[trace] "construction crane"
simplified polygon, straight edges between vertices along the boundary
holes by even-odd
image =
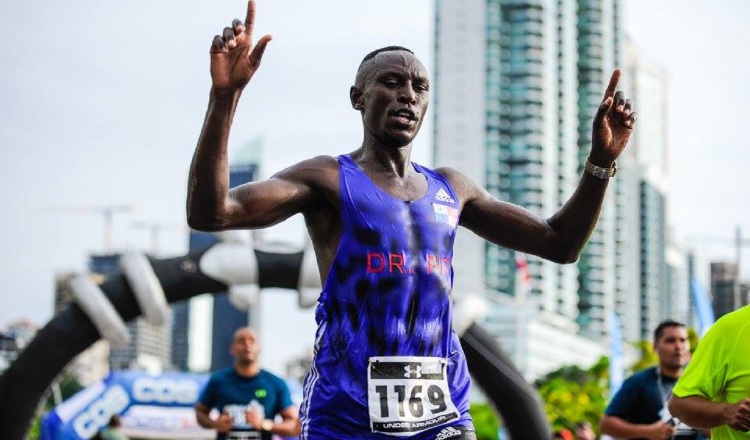
[[[48,213],[59,213],[82,214],[90,215],[91,214],[101,215],[104,221],[103,240],[103,254],[110,254],[112,247],[112,227],[114,214],[125,213],[129,213],[133,211],[133,207],[129,205],[116,205],[92,206],[62,207],[55,207],[43,208],[42,211]]]
[[[161,231],[166,230],[186,229],[185,226],[174,223],[167,223],[143,221],[134,221],[130,223],[130,227],[134,229],[148,230],[150,235],[150,251],[153,256],[158,256],[159,252],[159,236]]]

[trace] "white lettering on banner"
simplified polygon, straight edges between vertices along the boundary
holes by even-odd
[[[112,415],[121,413],[129,405],[130,401],[128,394],[124,388],[118,384],[108,389],[83,412],[75,417],[72,424],[75,432],[82,438],[90,438],[96,434],[100,428],[107,424]]]
[[[142,377],[134,379],[132,391],[134,399],[141,402],[155,402],[165,404],[171,403],[192,404],[197,400],[199,391],[198,385],[195,381],[183,380],[161,379],[146,377]]]

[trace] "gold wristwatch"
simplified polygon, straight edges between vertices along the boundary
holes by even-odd
[[[266,431],[270,432],[272,430],[273,426],[273,421],[268,419],[263,419],[260,425],[262,431]]]
[[[585,171],[600,179],[608,179],[615,176],[617,169],[616,163],[613,163],[612,168],[606,168],[597,166],[590,162],[587,157],[585,161],[584,167]]]

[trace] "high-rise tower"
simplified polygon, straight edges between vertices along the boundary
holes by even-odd
[[[499,199],[518,204],[544,217],[550,217],[572,194],[583,171],[581,167],[591,147],[591,125],[610,75],[622,58],[621,4],[615,0],[468,0],[460,1],[436,0],[436,61],[433,106],[435,114],[435,162],[457,167]],[[529,295],[544,312],[560,315],[579,324],[582,333],[597,339],[608,333],[606,318],[614,306],[618,291],[627,291],[629,274],[637,273],[637,247],[618,246],[619,235],[636,223],[636,187],[632,179],[620,184],[623,172],[610,182],[610,189],[600,221],[577,265],[559,265],[533,257],[528,258],[528,270],[531,280]],[[492,292],[513,295],[517,292],[515,253],[468,234],[459,234],[456,246],[456,292]]]

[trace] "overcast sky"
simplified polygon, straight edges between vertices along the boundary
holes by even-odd
[[[51,317],[54,273],[85,270],[86,255],[103,249],[104,218],[93,209],[116,205],[132,206],[132,214],[116,214],[111,236],[115,249],[151,249],[148,231],[133,227],[134,222],[160,223],[159,250],[161,256],[180,255],[187,249],[184,214],[186,174],[205,110],[209,87],[208,50],[212,37],[235,17],[244,17],[245,4],[242,0],[178,1],[9,0],[0,3],[0,149],[0,200],[3,204],[0,225],[0,328],[21,317],[42,324]],[[750,3],[736,1],[628,0],[626,27],[641,53],[664,66],[670,77],[669,134],[673,175],[669,221],[682,239],[711,236],[731,238],[738,224],[750,235],[750,207],[745,195],[749,186],[746,105],[750,100],[745,78],[750,69],[746,48],[750,41]],[[243,95],[230,144],[234,150],[261,135],[265,140],[264,176],[307,156],[351,151],[361,142],[359,116],[348,106],[348,90],[361,57],[374,48],[396,43],[412,48],[432,72],[433,1],[259,0],[256,34],[273,33],[261,69]],[[264,302],[264,312],[275,318],[295,309],[292,294],[279,294]],[[430,162],[431,126],[427,123],[416,145],[416,160]],[[286,344],[278,319],[265,319],[263,330],[280,338],[263,337],[266,344]],[[733,259],[733,247],[716,243],[709,251]],[[277,236],[304,236],[299,220]],[[306,320],[313,329],[310,312],[291,316]]]

